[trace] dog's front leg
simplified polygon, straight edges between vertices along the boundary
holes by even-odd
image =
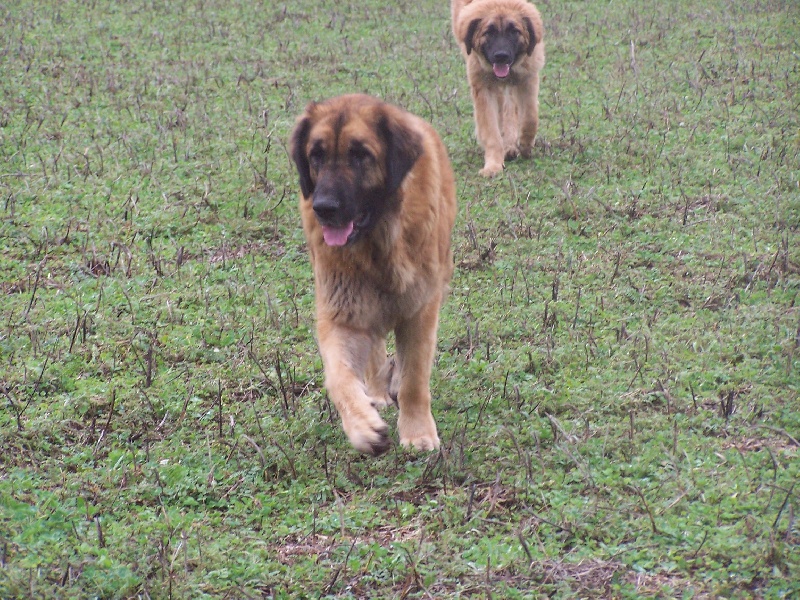
[[[517,98],[512,93],[506,92],[502,97],[500,106],[501,124],[505,160],[509,161],[517,158],[519,154],[519,144],[520,130],[518,117]]]
[[[442,296],[439,294],[414,317],[400,324],[395,330],[397,350],[397,366],[400,370],[400,379],[398,397],[399,412],[398,427],[400,442],[403,446],[425,451],[438,449],[440,442],[431,409],[430,377],[436,346],[438,318]]]
[[[539,121],[539,103],[538,99],[539,87],[539,77],[537,73],[530,80],[526,86],[519,86],[517,93],[516,103],[519,108],[521,125],[520,138],[520,152],[524,158],[528,158],[531,156],[533,147],[538,129]]]
[[[482,87],[472,91],[475,115],[476,129],[476,134],[484,150],[484,167],[478,172],[485,177],[491,177],[503,171],[504,152],[503,141],[500,126],[500,107],[499,96],[494,89]]]
[[[375,341],[367,334],[329,322],[321,322],[318,327],[319,345],[324,367],[326,388],[339,413],[345,433],[354,447],[361,452],[377,456],[387,451],[391,444],[388,434],[388,427],[379,415],[376,406],[379,402],[368,395],[365,380],[365,374]]]

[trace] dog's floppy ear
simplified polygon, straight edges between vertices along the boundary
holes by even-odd
[[[290,139],[291,156],[297,168],[300,186],[304,198],[310,197],[314,190],[314,184],[311,177],[310,168],[306,151],[306,147],[311,126],[311,119],[309,115],[309,110],[312,105],[309,105],[304,114],[298,119]]]
[[[523,17],[528,33],[529,37],[529,41],[526,53],[530,56],[533,53],[535,46],[538,42],[534,28],[532,22],[530,18],[526,16],[527,17]]]
[[[384,112],[378,123],[378,130],[385,143],[386,153],[386,192],[391,195],[398,190],[403,180],[423,152],[422,141],[419,134],[396,118],[389,112]]]
[[[469,24],[464,38],[464,42],[467,54],[468,55],[470,54],[473,48],[473,39],[477,29],[480,25],[481,21],[480,19],[473,19]]]

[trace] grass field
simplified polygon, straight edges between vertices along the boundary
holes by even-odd
[[[512,162],[496,180],[483,180],[464,67],[450,30],[448,1],[307,0],[57,1],[13,0],[0,4],[0,598],[798,598],[800,587],[800,6],[790,0],[538,2],[546,27],[547,61],[542,80],[540,133],[532,160]],[[457,176],[459,211],[454,237],[456,272],[442,317],[432,391],[443,447],[439,454],[419,455],[394,448],[377,460],[353,452],[326,395],[314,335],[312,280],[297,212],[298,183],[286,150],[288,134],[307,101],[355,91],[372,93],[418,114],[436,126],[449,150]]]

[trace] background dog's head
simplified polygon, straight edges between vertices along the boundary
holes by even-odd
[[[421,137],[405,123],[400,109],[365,95],[348,95],[309,105],[298,119],[291,137],[291,155],[298,171],[301,190],[305,201],[311,201],[315,215],[322,227],[324,240],[328,245],[339,246],[354,242],[366,236],[384,216],[399,204],[398,192],[403,180],[423,151]]]
[[[491,66],[495,76],[502,79],[508,76],[514,63],[522,56],[532,54],[538,40],[532,21],[528,16],[516,14],[512,11],[493,11],[481,16],[473,18],[469,21],[463,36],[466,51],[468,55],[475,51],[480,53]]]

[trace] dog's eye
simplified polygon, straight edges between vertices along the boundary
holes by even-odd
[[[324,162],[325,154],[324,150],[321,146],[316,146],[309,152],[309,161],[310,165],[316,169]]]
[[[362,164],[372,159],[372,155],[369,150],[365,147],[359,144],[358,144],[351,147],[349,151],[349,155],[352,162],[356,164]]]
[[[506,33],[510,35],[517,35],[521,32],[512,24],[509,24],[506,29]]]
[[[486,34],[490,35],[495,35],[499,32],[497,28],[494,24],[490,24],[486,29]]]

